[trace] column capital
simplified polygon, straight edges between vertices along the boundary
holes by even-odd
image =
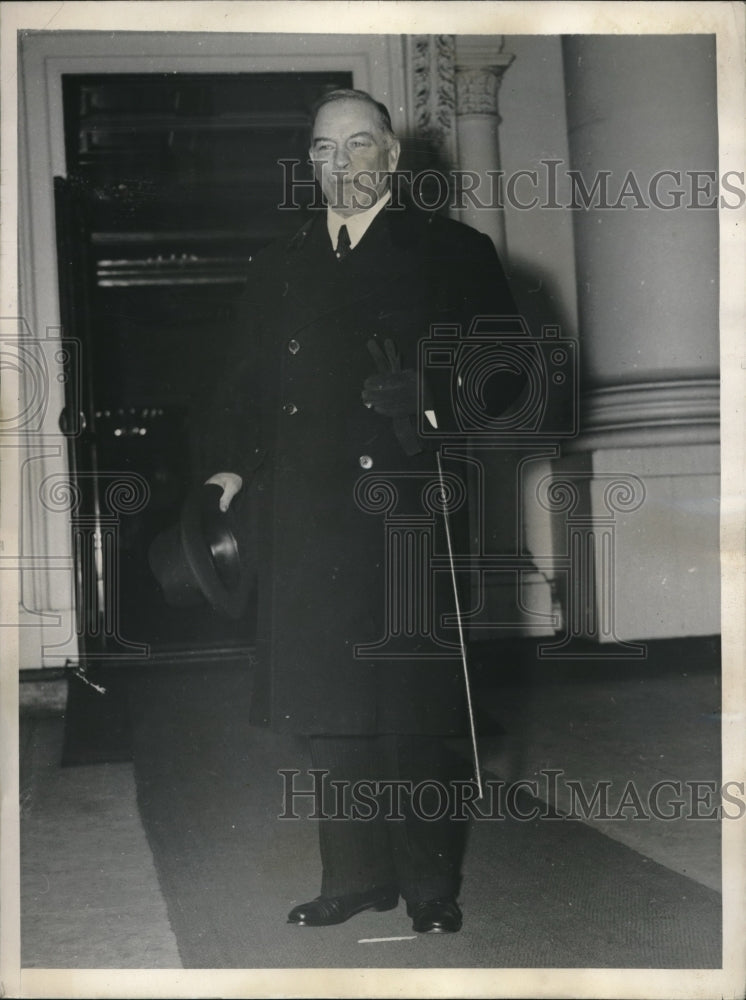
[[[476,114],[486,114],[498,117],[497,104],[497,96],[502,77],[515,58],[514,54],[503,51],[504,41],[503,36],[457,36],[455,41],[456,97],[456,111],[457,115]]]

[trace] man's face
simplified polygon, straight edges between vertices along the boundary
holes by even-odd
[[[364,101],[353,99],[342,99],[323,106],[316,117],[309,154],[314,164],[314,171],[328,204],[343,216],[348,216],[372,207],[388,186],[388,172],[395,170],[400,150],[399,142],[382,130],[376,109]]]

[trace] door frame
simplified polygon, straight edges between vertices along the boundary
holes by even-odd
[[[20,33],[18,61],[18,140],[19,316],[23,317],[20,334],[34,350],[43,352],[46,366],[45,404],[34,432],[21,435],[20,472],[20,668],[54,667],[78,662],[73,584],[75,570],[70,529],[69,506],[49,502],[54,484],[70,484],[67,442],[57,424],[64,404],[64,371],[59,356],[61,341],[53,177],[66,175],[62,91],[62,76],[69,73],[190,73],[351,71],[355,87],[372,92],[390,106],[394,127],[403,134],[409,129],[411,101],[407,84],[405,35],[310,35],[271,33],[41,31]],[[29,384],[20,386],[28,400]]]

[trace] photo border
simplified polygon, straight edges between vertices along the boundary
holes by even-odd
[[[746,162],[744,80],[744,7],[739,3],[381,2],[223,2],[136,0],[132,2],[0,3],[0,38],[2,154],[2,253],[1,316],[19,316],[17,284],[17,32],[22,29],[45,31],[136,31],[406,34],[669,34],[714,33],[717,37],[719,171],[743,171]],[[744,820],[723,823],[723,967],[719,970],[576,969],[166,970],[23,970],[20,966],[18,767],[18,636],[10,630],[2,641],[0,761],[1,813],[0,977],[5,995],[19,997],[209,997],[310,996],[665,997],[743,997],[746,972],[744,905],[746,900]],[[722,442],[721,481],[723,780],[744,780],[746,757],[744,735],[746,564],[744,557],[744,401],[746,394],[744,335],[745,211],[720,209]],[[17,469],[3,468],[0,534],[8,551],[15,551],[19,510]],[[15,616],[19,598],[17,577],[5,571],[0,596],[0,611]],[[19,394],[14,373],[3,372],[2,398],[13,402]]]

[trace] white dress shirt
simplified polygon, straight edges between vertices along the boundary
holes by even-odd
[[[336,249],[338,241],[339,231],[342,225],[346,225],[350,239],[351,250],[358,244],[377,215],[391,199],[391,194],[388,190],[372,207],[346,217],[334,211],[331,207],[327,207],[327,226],[333,249]]]

